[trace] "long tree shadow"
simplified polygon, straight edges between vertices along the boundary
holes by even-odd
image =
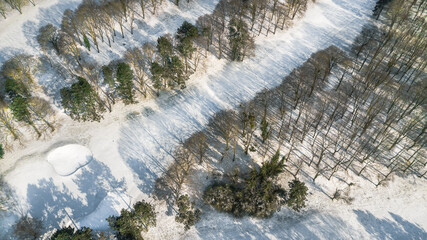
[[[29,208],[28,213],[33,217],[41,219],[44,223],[47,229],[57,228],[61,225],[70,223],[74,227],[79,228],[78,221],[92,213],[98,206],[101,201],[106,197],[109,192],[114,192],[118,194],[124,192],[124,180],[117,180],[111,173],[110,169],[104,164],[94,159],[88,165],[78,170],[73,176],[67,176],[71,181],[65,179],[59,184],[52,178],[39,180],[36,184],[29,184],[27,188],[27,196]],[[75,189],[74,183],[78,187],[78,192]]]
[[[427,233],[424,229],[419,226],[415,224],[405,220],[400,216],[390,212],[389,213],[392,217],[394,221],[386,219],[380,219],[376,217],[371,213],[367,211],[359,210],[354,210],[355,215],[356,214],[360,224],[364,227],[364,229],[376,239],[397,239],[401,240],[406,239],[427,239]]]
[[[288,209],[284,209],[269,219],[257,220],[248,217],[240,218],[233,218],[228,215],[214,212],[211,209],[204,212],[210,216],[204,218],[204,220],[196,224],[197,234],[199,238],[206,239],[296,239],[358,239],[358,235],[357,231],[345,223],[344,220],[338,217],[316,211],[311,211],[301,214],[294,214]],[[187,236],[188,239],[195,236]]]

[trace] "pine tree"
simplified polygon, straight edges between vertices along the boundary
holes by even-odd
[[[195,209],[195,204],[194,202],[190,202],[188,195],[182,195],[177,199],[176,203],[178,207],[178,213],[175,219],[178,222],[184,224],[184,227],[186,231],[188,230],[199,221],[201,216],[201,212],[199,209]]]
[[[2,159],[4,155],[4,151],[3,146],[4,145],[0,144],[0,159]]]
[[[134,211],[130,211],[123,208],[120,216],[111,216],[106,219],[109,223],[110,227],[118,232],[117,235],[118,239],[133,239],[142,240],[141,231],[148,231],[149,227],[156,226],[156,214],[152,205],[143,201],[134,204]]]
[[[274,178],[284,171],[285,167],[284,161],[284,157],[280,159],[280,151],[278,150],[275,154],[270,161],[264,162],[260,170],[260,175],[264,178]]]
[[[289,207],[298,212],[303,208],[305,207],[305,203],[307,195],[308,188],[305,186],[304,182],[299,181],[298,179],[294,179],[293,181],[289,182],[290,191],[289,192],[289,198],[287,203]]]
[[[7,78],[5,81],[5,92],[8,94],[9,98],[13,99],[15,97],[19,95],[19,96],[26,97],[30,97],[30,94],[28,88],[21,82],[16,81],[10,78]]]
[[[41,135],[40,131],[37,128],[34,123],[30,112],[29,109],[28,99],[21,96],[22,95],[18,95],[13,98],[11,103],[10,106],[11,112],[12,110],[13,115],[17,121],[21,121],[26,123],[32,127],[36,132],[39,138]]]
[[[188,58],[191,58],[192,54],[196,51],[196,48],[194,47],[192,42],[189,38],[185,38],[178,44],[177,48],[179,52],[184,57],[185,65],[185,73],[188,73]]]
[[[154,61],[151,65],[151,69],[150,70],[152,75],[152,79],[154,83],[154,87],[159,90],[163,87],[163,85],[162,80],[163,82],[164,69],[159,63],[155,62]],[[159,93],[160,92],[156,93],[159,94]]]
[[[181,86],[181,88],[185,88],[185,83],[186,77],[184,73],[185,69],[184,65],[179,57],[175,56],[174,55],[171,59],[171,60],[168,65],[168,69],[167,74],[172,83],[174,82],[179,86]]]
[[[84,33],[83,36],[84,45],[90,52],[90,43],[88,38]]]
[[[123,101],[126,105],[135,103],[135,92],[133,88],[133,72],[129,65],[123,62],[118,64],[117,71],[117,80],[118,84],[117,89],[120,96],[122,97]]]
[[[104,83],[107,84],[112,88],[115,86],[114,82],[113,73],[112,69],[108,66],[106,66],[106,65],[102,67],[102,71],[104,79]]]
[[[253,48],[253,41],[249,34],[248,27],[246,23],[242,20],[233,18],[230,22],[229,27],[229,42],[231,50],[231,60],[236,61],[243,61],[244,57],[248,54],[246,53],[248,48]]]
[[[178,28],[177,33],[177,39],[182,42],[185,39],[191,40],[196,37],[200,35],[199,34],[197,27],[190,23],[186,21],[184,21],[184,23]]]
[[[64,227],[58,230],[54,233],[50,239],[53,240],[92,240],[96,239],[92,236],[92,229],[91,229],[87,227],[83,227],[75,232],[72,227],[68,226],[69,227]]]
[[[169,60],[169,59],[173,54],[173,46],[171,42],[167,37],[163,36],[161,37],[159,37],[157,41],[157,47],[158,51],[164,62],[165,65]]]
[[[67,114],[69,114],[72,119],[79,121],[98,121],[102,118],[102,114],[105,110],[104,105],[100,104],[100,100],[98,95],[92,88],[88,82],[82,77],[78,77],[78,82],[74,83],[71,87],[66,87],[60,90],[61,98],[61,103],[63,107]]]
[[[261,120],[261,126],[260,124],[261,131],[262,143],[266,143],[265,142],[268,138],[270,134],[271,131],[270,130],[269,124],[266,119],[267,118],[263,118],[262,122]]]

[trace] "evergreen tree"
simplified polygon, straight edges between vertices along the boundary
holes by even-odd
[[[23,97],[20,95],[16,95],[12,100],[11,105],[10,103],[10,108],[12,112],[14,117],[17,121],[21,121],[26,123],[32,127],[36,132],[39,138],[41,135],[40,131],[37,128],[34,123],[30,112],[29,109],[28,99]]]
[[[105,110],[105,108],[100,102],[99,96],[97,94],[92,88],[88,82],[82,77],[78,77],[78,82],[74,83],[71,87],[67,87],[60,90],[61,98],[61,103],[63,107],[67,114],[69,114],[72,119],[79,121],[98,121],[102,118],[102,114]]]
[[[83,39],[84,45],[90,52],[90,43],[88,37],[84,34],[83,35]]]
[[[177,33],[177,39],[182,42],[185,39],[191,40],[192,39],[198,36],[199,36],[198,29],[197,27],[190,23],[186,21],[184,21],[184,23],[178,28]]]
[[[171,60],[168,65],[167,74],[168,77],[171,82],[171,84],[175,83],[182,88],[185,88],[185,83],[186,77],[184,73],[185,68],[184,65],[179,57],[175,56],[174,55],[171,59]]]
[[[155,62],[154,61],[151,65],[151,69],[152,79],[154,83],[154,87],[159,90],[160,89],[164,86],[163,85],[162,80],[163,82],[164,69],[159,63]]]
[[[194,202],[190,202],[188,195],[182,195],[177,199],[176,203],[178,207],[178,213],[175,219],[178,222],[184,224],[185,228],[185,230],[188,230],[200,220],[201,215],[201,211],[198,209],[194,209],[195,207],[194,208],[195,203]]]
[[[142,240],[141,231],[148,231],[149,227],[156,226],[156,214],[152,205],[143,201],[135,203],[133,212],[122,208],[121,216],[111,216],[107,218],[107,222],[108,221],[111,228],[117,231],[117,235],[118,239],[133,239]]]
[[[188,58],[191,58],[192,54],[196,51],[196,48],[194,47],[192,42],[189,38],[185,38],[178,44],[177,48],[179,52],[184,57],[185,65],[185,73],[188,73]]]
[[[261,126],[260,124],[261,131],[262,143],[266,143],[265,142],[268,138],[270,134],[270,129],[269,124],[266,119],[267,118],[263,118],[261,122]]]
[[[118,64],[117,71],[117,80],[118,84],[117,89],[125,104],[132,104],[136,102],[135,99],[135,92],[133,88],[133,72],[129,65],[123,62]]]
[[[280,151],[277,151],[270,161],[268,161],[264,162],[260,170],[260,175],[264,178],[274,178],[276,177],[285,170],[284,157],[280,159]]]
[[[159,37],[157,41],[157,48],[159,53],[163,60],[165,64],[169,61],[169,59],[173,54],[173,46],[171,42],[167,37],[163,36],[161,37]]]
[[[229,40],[231,51],[231,60],[236,61],[243,61],[244,58],[246,54],[246,49],[253,44],[252,42],[252,38],[250,37],[247,24],[242,20],[237,19],[233,18],[230,22],[229,27]]]
[[[4,145],[0,144],[0,159],[2,159],[4,155],[4,151],[3,146]]]
[[[11,99],[12,99],[18,95],[22,96],[23,97],[30,97],[30,94],[28,89],[24,83],[16,81],[10,78],[7,78],[5,81],[5,91]]]
[[[114,82],[113,73],[112,69],[108,66],[106,66],[106,65],[102,67],[102,71],[104,79],[104,83],[109,85],[112,89],[115,85]]]
[[[280,153],[279,151],[272,157],[271,161],[267,161],[261,166],[260,170],[253,169],[247,178],[246,178],[243,186],[235,184],[231,185],[223,184],[215,184],[207,188],[203,196],[204,201],[219,210],[231,213],[236,216],[240,217],[245,215],[249,215],[262,218],[270,217],[274,212],[280,210],[281,206],[286,204],[287,192],[278,185],[273,182],[274,178],[284,171],[284,158],[280,159]]]
[[[305,186],[304,182],[299,181],[298,179],[294,179],[293,181],[289,182],[290,191],[289,192],[289,198],[287,203],[289,207],[295,210],[295,211],[299,211],[303,208],[305,207],[305,203],[307,195],[308,188]]]
[[[82,228],[74,232],[74,230],[72,227],[68,226],[69,227],[64,227],[58,230],[54,233],[50,239],[53,240],[90,240],[95,239],[92,235],[92,229],[86,227],[82,227]]]

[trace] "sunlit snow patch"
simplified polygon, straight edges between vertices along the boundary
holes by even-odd
[[[92,160],[92,152],[86,147],[76,144],[70,144],[55,149],[50,152],[47,157],[48,162],[53,166],[57,174],[64,176],[70,175],[77,171],[80,167],[84,166]]]

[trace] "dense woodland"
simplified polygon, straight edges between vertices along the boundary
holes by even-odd
[[[239,108],[221,111],[211,118],[207,127],[182,141],[172,154],[173,163],[156,182],[154,199],[166,201],[175,211],[177,220],[187,230],[201,218],[201,208],[208,205],[217,210],[239,217],[247,215],[266,219],[285,206],[298,211],[304,208],[308,190],[306,184],[298,179],[310,177],[313,183],[319,178],[330,179],[351,173],[369,180],[376,186],[386,185],[393,175],[405,176],[411,174],[424,179],[427,173],[426,130],[427,122],[426,31],[425,14],[427,2],[422,0],[379,0],[374,10],[371,24],[365,26],[348,51],[332,46],[313,54],[306,62],[284,78],[282,84],[272,89],[264,89],[253,100],[239,104]],[[71,118],[80,121],[101,121],[103,112],[110,111],[117,100],[132,105],[146,97],[156,97],[162,90],[185,87],[185,83],[206,55],[210,54],[233,61],[242,61],[253,54],[254,38],[261,33],[268,35],[287,27],[296,16],[303,13],[307,5],[306,1],[287,1],[284,5],[278,0],[220,1],[213,13],[199,18],[195,25],[185,21],[174,36],[161,36],[156,43],[145,43],[141,47],[127,50],[124,58],[101,67],[84,59],[82,50],[94,54],[113,45],[115,37],[131,37],[134,18],[158,11],[161,3],[154,1],[84,1],[76,11],[66,11],[60,28],[50,25],[41,28],[38,41],[46,54],[42,58],[19,55],[6,62],[1,70],[5,83],[3,107],[0,113],[3,132],[12,138],[19,139],[21,135],[18,128],[21,124],[29,126],[39,137],[45,131],[55,131],[54,113],[48,103],[33,93],[41,90],[34,78],[34,71],[39,71],[38,64],[48,61],[67,77],[76,76],[73,84],[60,90],[62,105]],[[141,232],[156,224],[156,215],[151,204],[139,201],[132,211],[123,210],[120,216],[111,217],[107,220],[119,239],[139,239]],[[86,227],[76,232],[69,226],[56,232],[51,239],[82,239],[108,239],[104,234],[94,234]],[[15,227],[16,234],[36,234],[39,224],[35,218],[23,217]],[[333,200],[352,201],[343,188],[326,194]],[[293,179],[286,185],[280,180],[286,175]],[[122,24],[129,25],[130,33],[123,33]],[[195,174],[196,170],[205,174]],[[208,179],[201,182],[200,177]]]
[[[314,183],[319,178],[331,179],[350,172],[369,180],[376,186],[384,185],[394,174],[403,176],[413,174],[421,178],[426,177],[426,95],[427,85],[425,69],[425,50],[427,45],[425,35],[426,26],[421,16],[427,5],[425,1],[393,1],[378,22],[365,26],[353,43],[351,51],[347,53],[333,46],[314,54],[301,66],[285,77],[282,84],[275,88],[262,90],[252,101],[242,103],[239,108],[222,111],[213,117],[205,130],[196,133],[182,143],[173,155],[174,162],[157,182],[156,196],[172,204],[183,190],[197,193],[203,191],[203,201],[218,210],[231,213],[236,216],[268,217],[285,204],[296,210],[303,208],[307,188],[298,180],[299,176],[310,177]],[[338,189],[334,192],[327,193],[332,200],[341,199],[350,203],[347,190],[352,186],[350,181],[347,189]],[[196,173],[202,168],[211,184],[206,186],[198,184]],[[295,180],[289,183],[288,190],[277,181],[280,175],[292,176]]]
[[[42,51],[42,56],[17,55],[6,61],[1,68],[0,80],[4,83],[1,96],[1,106],[0,119],[2,123],[2,138],[7,149],[12,141],[23,139],[22,129],[30,128],[37,138],[55,131],[55,114],[46,98],[41,96],[47,94],[45,86],[38,85],[37,77],[52,71],[66,83],[73,79],[70,85],[56,90],[60,97],[60,107],[75,121],[100,121],[106,111],[112,112],[114,103],[121,101],[125,104],[133,104],[144,98],[158,96],[161,91],[186,87],[186,82],[208,54],[234,61],[242,61],[254,52],[254,37],[261,34],[269,35],[289,26],[294,18],[305,11],[308,2],[304,0],[296,0],[285,3],[277,0],[259,0],[253,1],[221,0],[212,14],[201,16],[195,24],[184,22],[174,35],[167,35],[159,37],[156,43],[147,42],[138,47],[127,49],[122,59],[116,60],[105,66],[101,66],[89,56],[98,53],[104,49],[114,47],[116,38],[132,38],[136,19],[143,20],[147,17],[155,17],[156,12],[161,11],[162,0],[146,0],[142,1],[120,0],[99,1],[93,0],[84,0],[76,10],[66,10],[63,15],[62,24],[58,27],[48,24],[39,29],[37,41]]]

